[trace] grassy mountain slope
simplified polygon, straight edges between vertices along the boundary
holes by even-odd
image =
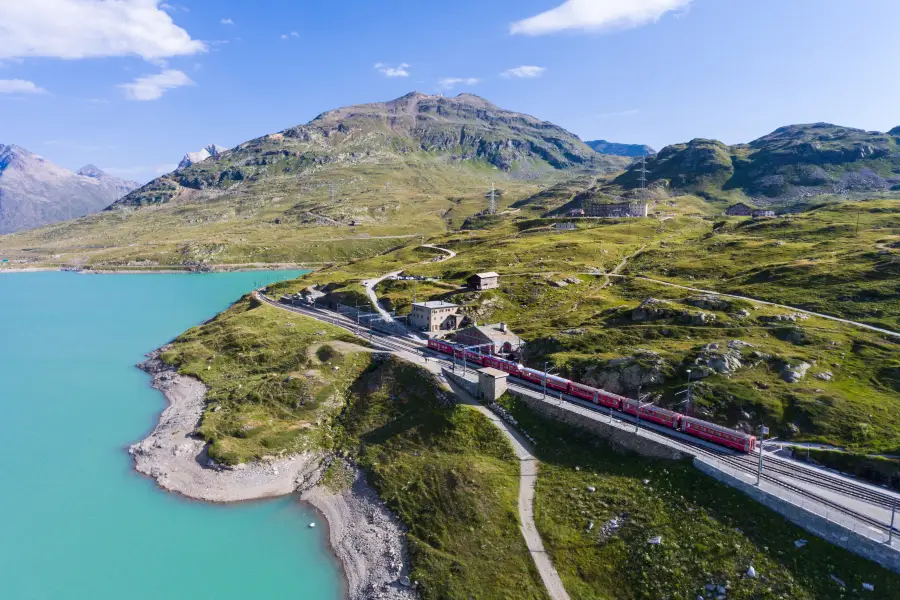
[[[834,204],[763,224],[731,219],[721,221],[702,215],[703,202],[695,197],[678,197],[665,210],[672,218],[582,222],[574,232],[556,232],[551,221],[539,218],[543,208],[525,206],[485,228],[447,234],[430,241],[460,253],[455,259],[437,262],[410,246],[369,259],[315,273],[278,290],[298,290],[312,283],[326,284],[332,294],[358,294],[360,279],[402,268],[409,274],[442,278],[434,282],[385,281],[377,291],[401,315],[409,310],[412,297],[458,301],[477,322],[505,322],[530,342],[526,360],[537,366],[550,359],[564,374],[624,393],[652,392],[663,404],[674,405],[691,368],[695,374],[695,412],[724,424],[754,428],[766,422],[784,438],[820,441],[863,451],[891,453],[900,450],[900,405],[898,399],[897,340],[832,321],[794,317],[790,311],[734,300],[710,304],[701,294],[639,279],[607,277],[612,270],[627,276],[646,276],[693,287],[740,293],[900,329],[896,266],[900,263],[900,201]],[[501,273],[501,289],[480,293],[469,292],[462,287],[468,274],[491,270]],[[786,382],[786,372],[803,363],[811,365],[799,382]],[[648,317],[637,310],[649,297],[658,300],[656,313]],[[739,355],[738,362],[723,370],[719,364]],[[860,209],[860,234],[855,233],[856,210]]]
[[[464,94],[452,99],[413,93],[393,101],[344,108],[324,113],[307,124],[251,140],[232,149],[159,178],[122,198],[102,214],[15,236],[0,237],[0,255],[20,261],[99,266],[156,266],[269,262],[314,262],[374,255],[399,243],[389,236],[433,235],[454,227],[488,206],[484,195],[494,180],[508,203],[531,195],[576,171],[607,173],[623,168],[627,159],[598,155],[571,133],[547,122],[499,108],[478,97]]]
[[[900,190],[900,161],[899,128],[887,133],[871,132],[823,123],[783,127],[748,144],[729,146],[715,140],[696,139],[686,143],[668,146],[647,161],[649,186],[662,191],[699,194],[713,201],[725,202],[750,198],[762,205],[798,203],[820,195],[852,196],[858,194],[888,193]],[[633,190],[639,187],[639,173],[634,166],[614,181],[611,190]]]

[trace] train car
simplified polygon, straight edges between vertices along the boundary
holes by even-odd
[[[543,384],[543,372],[528,368],[522,368],[520,371],[519,376],[527,381],[538,384]]]
[[[483,366],[495,368],[514,376],[519,376],[520,368],[517,363],[491,356],[486,356],[483,362]]]
[[[435,339],[428,339],[428,348],[434,350],[447,354],[453,354],[454,350],[454,346],[446,341]]]
[[[569,392],[571,381],[567,379],[560,377],[552,375],[546,375],[546,387],[555,390],[565,392]]]
[[[610,393],[603,390],[599,390],[597,400],[598,404],[618,410],[622,410],[624,398],[615,394]]]
[[[757,437],[691,417],[683,416],[680,423],[679,430],[690,435],[747,453],[751,452],[756,449]]]
[[[582,399],[590,401],[596,404],[598,403],[598,398],[599,390],[576,382],[571,382],[569,392],[573,395]]]
[[[637,416],[640,411],[639,419],[650,421],[670,428],[677,429],[682,415],[674,411],[662,408],[652,404],[644,405],[638,400],[630,399],[623,400],[623,411],[628,414]]]
[[[465,359],[468,363],[482,365],[483,367],[484,360],[486,357],[480,353],[469,350],[465,350]]]

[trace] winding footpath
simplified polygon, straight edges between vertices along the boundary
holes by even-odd
[[[457,256],[457,253],[451,250],[445,248],[439,247],[433,244],[422,244],[421,247],[429,248],[443,252],[447,254],[447,256],[444,260],[448,260]]]
[[[518,511],[521,533],[551,600],[571,600],[544,546],[534,520],[534,502],[539,463],[530,445],[521,434],[494,413],[477,401],[463,389],[447,381],[447,385],[464,404],[484,414],[486,418],[498,428],[509,441],[520,464]],[[390,354],[422,367],[440,377],[443,372],[438,364],[410,352],[402,352],[394,350]],[[351,331],[348,326],[337,321],[332,322],[312,312],[285,306],[264,295],[260,296],[271,306],[328,322]],[[372,291],[373,302],[377,303],[377,297],[374,293],[374,284],[366,288]],[[368,280],[376,282],[392,274],[388,274],[377,280]]]
[[[371,303],[385,321],[389,323],[395,322],[390,314],[381,307],[375,292],[375,287],[382,281],[388,278],[397,276],[404,271],[399,270],[384,275],[378,278],[365,280],[362,283],[365,288]]]
[[[489,409],[475,400],[463,389],[451,384],[453,390],[463,403],[479,411],[503,433],[510,443],[520,463],[520,470],[518,504],[518,511],[520,523],[520,530],[551,600],[571,600],[544,546],[534,520],[534,503],[539,463],[530,445],[521,434]]]

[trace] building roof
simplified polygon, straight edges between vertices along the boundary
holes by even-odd
[[[445,308],[455,308],[459,306],[459,305],[442,301],[427,301],[425,302],[417,302],[413,303],[413,306],[418,306],[430,309]]]
[[[495,272],[487,272],[483,273],[478,273],[473,276],[481,279],[488,278],[498,278],[499,274]]]
[[[456,333],[463,334],[470,329],[474,329],[478,331],[492,342],[502,344],[508,342],[513,345],[519,345],[523,342],[521,338],[508,330],[504,332],[499,329],[499,324],[485,325],[468,327]]]
[[[479,373],[490,376],[494,378],[504,378],[508,377],[508,373],[495,368],[490,367],[486,367],[478,370]]]

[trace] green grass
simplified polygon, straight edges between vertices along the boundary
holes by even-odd
[[[470,407],[452,405],[429,373],[393,358],[368,372],[354,387],[355,395],[336,425],[341,447],[356,455],[381,497],[409,528],[408,540],[412,568],[411,579],[418,581],[423,599],[498,599],[503,598],[542,599],[547,597],[519,530],[517,507],[519,464],[504,436],[480,413]]]
[[[653,599],[692,600],[699,596],[712,597],[703,588],[710,583],[731,586],[726,597],[738,600],[824,600],[857,597],[863,582],[874,583],[878,599],[900,599],[900,577],[803,531],[741,493],[702,474],[688,462],[657,461],[615,451],[599,439],[568,426],[545,420],[508,396],[503,401],[526,432],[537,440],[537,455],[541,462],[538,479],[535,518],[545,545],[572,599],[649,600]],[[616,517],[624,523],[617,531],[604,535],[602,527]],[[837,576],[849,586],[844,592],[829,576]],[[808,545],[799,550],[793,543],[799,539],[808,539]],[[759,575],[756,579],[744,576],[751,565]],[[655,536],[663,537],[660,546],[647,543]]]
[[[254,306],[245,298],[210,322],[190,330],[178,337],[162,359],[178,368],[180,373],[196,377],[208,387],[207,402],[199,432],[210,444],[209,457],[226,464],[233,464],[310,449],[330,447],[327,421],[342,409],[349,388],[371,360],[366,352],[342,352],[328,344],[337,341],[363,343],[340,329],[265,305]]]

